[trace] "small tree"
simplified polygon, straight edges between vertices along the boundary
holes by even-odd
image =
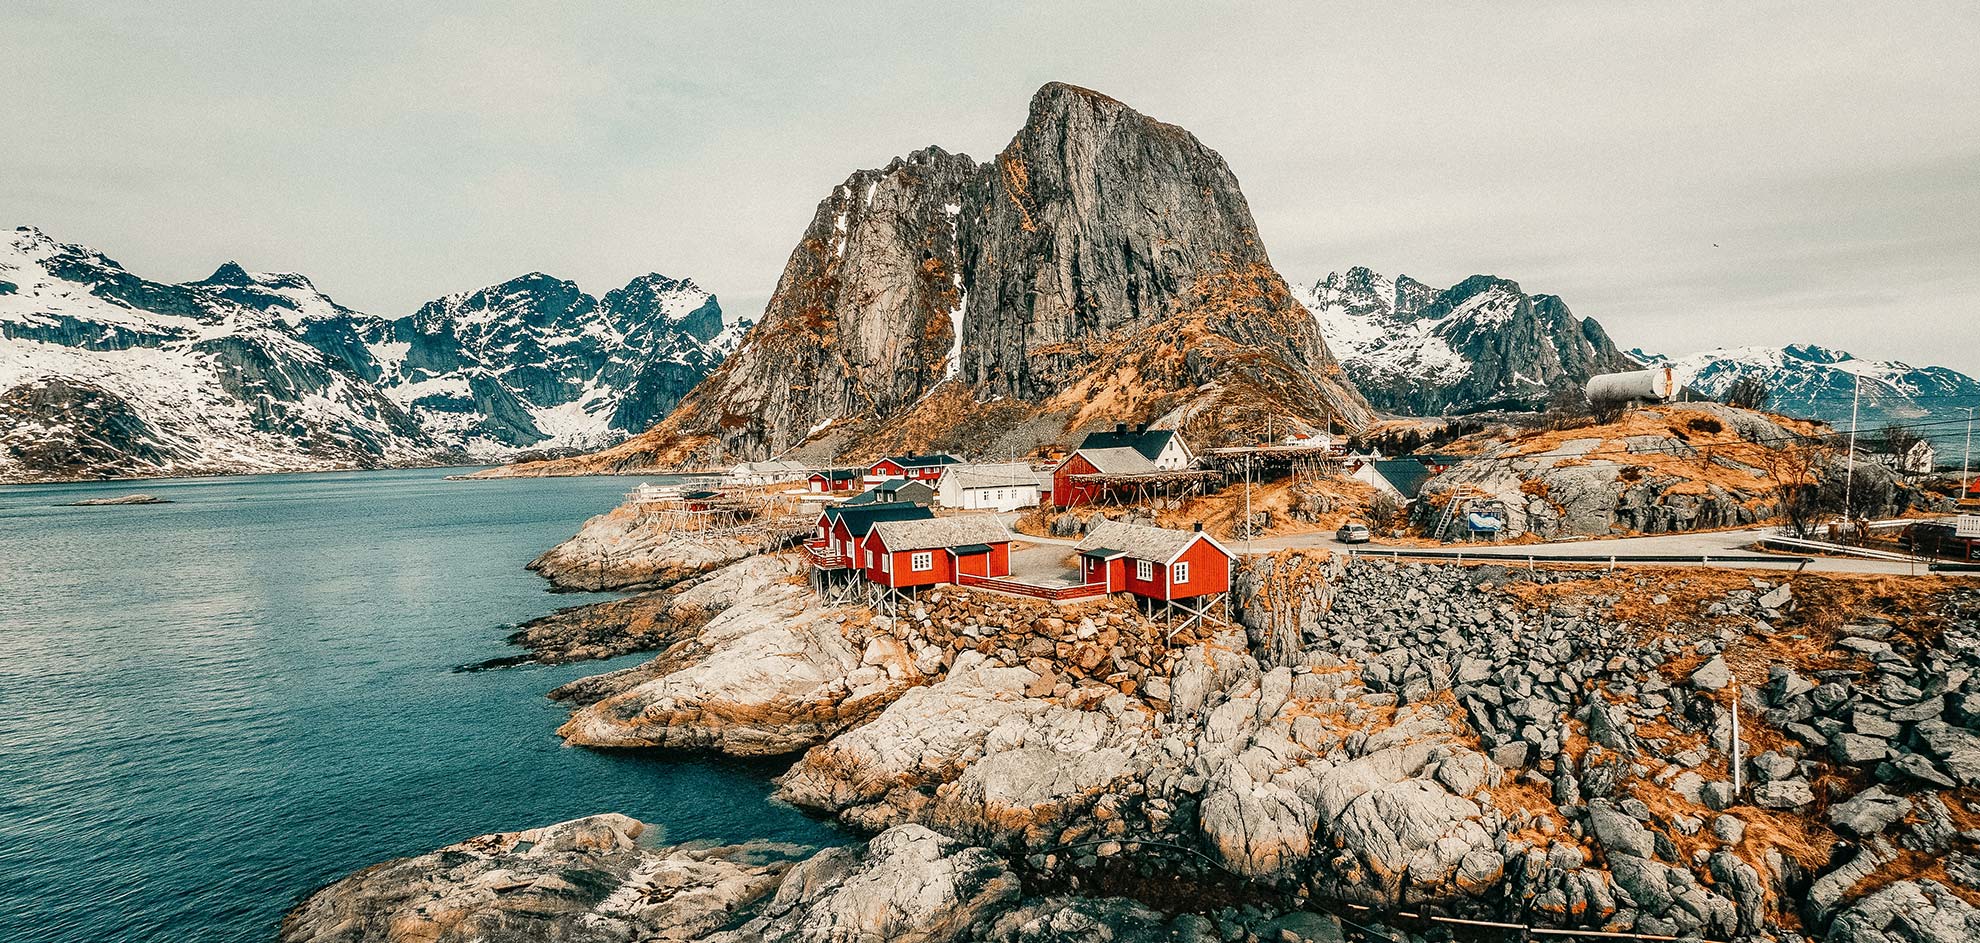
[[[1920,443],[1924,441],[1923,437],[1912,427],[1899,423],[1892,423],[1884,427],[1878,435],[1882,451],[1899,459],[1901,463],[1908,453]]]
[[[1757,376],[1742,376],[1735,380],[1725,397],[1725,403],[1735,407],[1756,410],[1764,408],[1771,396],[1771,391],[1765,380]]]
[[[1378,491],[1371,498],[1366,509],[1371,528],[1378,530],[1388,530],[1394,526],[1402,510],[1401,502],[1393,495],[1385,491]]]
[[[1808,537],[1825,514],[1840,507],[1840,499],[1823,487],[1822,472],[1833,451],[1831,446],[1812,444],[1789,444],[1766,452],[1766,470],[1773,484],[1778,514],[1786,531],[1792,536]]]

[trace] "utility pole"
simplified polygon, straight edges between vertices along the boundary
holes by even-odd
[[[1971,489],[1970,468],[1972,433],[1973,424],[1976,411],[1976,407],[1967,407],[1965,410],[1968,414],[1965,432],[1965,441],[1963,453],[1961,477],[1961,488],[1958,500],[1963,501]]]
[[[1844,520],[1845,526],[1854,520],[1851,511],[1851,501],[1853,489],[1853,472],[1856,449],[1856,440],[1860,399],[1860,374],[1852,374],[1855,378],[1852,403],[1852,420],[1848,440],[1848,452],[1846,470]]]
[[[1251,550],[1250,542],[1253,525],[1251,506],[1251,454],[1247,451],[1245,470],[1245,518],[1244,522],[1245,552],[1248,556]]]

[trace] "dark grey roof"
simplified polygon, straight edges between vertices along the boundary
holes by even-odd
[[[921,505],[905,502],[879,502],[849,506],[842,505],[825,511],[829,523],[843,519],[853,537],[864,537],[877,522],[921,520],[933,518],[932,511]]]
[[[888,456],[881,461],[890,461],[904,468],[913,468],[960,464],[962,460],[955,456],[944,453],[935,453],[922,455]]]
[[[1094,557],[1102,559],[1108,559],[1126,555],[1126,551],[1107,547],[1095,547],[1090,549],[1082,550],[1080,555]]]
[[[888,479],[875,486],[874,491],[892,494],[911,487],[918,488],[932,494],[932,490],[926,483],[908,479]]]
[[[1380,460],[1372,463],[1376,471],[1402,494],[1406,498],[1414,498],[1419,495],[1425,482],[1431,477],[1431,471],[1420,461],[1413,458],[1406,459]]]
[[[1146,430],[1138,431],[1131,429],[1124,431],[1118,430],[1088,433],[1075,450],[1084,450],[1127,448],[1133,449],[1150,461],[1157,459],[1169,442],[1176,434],[1175,430]]]
[[[971,544],[949,548],[950,552],[958,556],[987,553],[992,549],[988,544]]]
[[[849,468],[837,468],[835,469],[822,469],[811,474],[815,476],[823,476],[831,480],[847,480],[864,476],[865,469]]]

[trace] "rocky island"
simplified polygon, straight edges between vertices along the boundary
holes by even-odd
[[[77,507],[144,505],[171,503],[169,499],[165,499],[153,495],[140,493],[116,497],[83,499],[73,502],[66,506]]]

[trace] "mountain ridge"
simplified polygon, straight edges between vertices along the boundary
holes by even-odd
[[[1357,265],[1294,291],[1338,349],[1342,366],[1374,406],[1423,416],[1492,408],[1533,408],[1542,405],[1561,382],[1584,383],[1591,375],[1635,368],[1594,319],[1576,317],[1556,294],[1527,293],[1512,279],[1476,274],[1442,290],[1404,275],[1384,276]]]
[[[440,298],[399,319],[369,315],[338,304],[302,274],[256,272],[230,259],[203,279],[171,284],[141,278],[95,248],[58,241],[36,228],[18,227],[0,245],[0,480],[36,480],[453,464],[507,458],[535,448],[597,448],[644,429],[721,361],[748,324],[723,315],[717,300],[691,280],[647,273],[599,299],[541,272]]]

